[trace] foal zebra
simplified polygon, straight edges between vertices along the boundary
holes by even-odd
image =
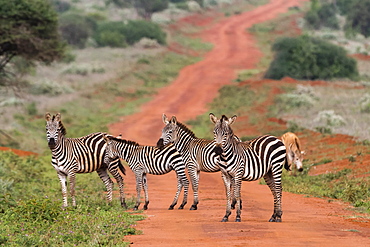
[[[49,147],[52,153],[51,163],[57,172],[61,184],[63,200],[63,206],[68,207],[67,192],[67,177],[69,177],[70,187],[70,192],[72,199],[72,205],[76,207],[75,192],[75,173],[89,173],[96,171],[106,187],[107,191],[107,201],[112,202],[112,193],[113,183],[107,172],[107,169],[113,176],[119,185],[121,206],[126,208],[123,186],[123,179],[119,172],[119,170],[125,175],[125,169],[118,158],[111,161],[111,163],[105,163],[104,160],[106,149],[106,144],[103,138],[105,134],[100,132],[77,138],[65,138],[66,130],[61,121],[61,113],[52,116],[49,112],[45,114],[46,124],[46,134]]]
[[[145,196],[145,203],[143,208],[145,211],[148,207],[149,202],[147,181],[146,174],[161,175],[169,173],[171,170],[175,170],[178,182],[177,185],[177,191],[174,199],[168,210],[172,210],[177,203],[177,202],[183,186],[184,188],[184,193],[183,202],[178,208],[182,210],[187,201],[189,182],[186,176],[184,163],[180,154],[172,144],[160,148],[140,145],[136,142],[110,136],[105,136],[105,140],[107,144],[107,150],[106,161],[110,161],[112,159],[120,158],[125,160],[135,175],[136,180],[137,200],[134,210],[137,210],[140,204],[140,196],[141,188],[143,188]]]
[[[197,204],[199,203],[198,196],[199,177],[200,171],[205,172],[216,172],[221,171],[218,164],[219,160],[218,156],[213,152],[215,143],[213,140],[208,140],[197,138],[194,133],[183,124],[177,121],[176,117],[174,115],[169,121],[165,114],[163,114],[162,119],[166,126],[163,128],[161,137],[157,143],[157,147],[173,143],[178,151],[180,152],[187,166],[192,185],[194,196],[194,200],[190,210],[197,210]],[[232,185],[226,187],[226,191],[230,194],[229,190]],[[240,141],[237,137],[233,137],[237,140]],[[222,175],[223,179],[225,179],[223,173]]]
[[[218,120],[211,112],[210,119],[215,125],[214,129],[215,153],[220,156],[221,161],[221,171],[226,177],[226,185],[233,182],[235,184],[234,191],[234,196],[237,201],[236,208],[236,223],[241,221],[240,195],[241,191],[241,181],[254,181],[263,177],[272,192],[274,199],[274,212],[269,222],[281,222],[282,211],[281,206],[282,189],[281,180],[282,168],[289,169],[286,158],[286,149],[283,143],[277,138],[273,136],[267,135],[256,138],[246,143],[236,141],[233,137],[233,131],[230,126],[236,119],[236,115],[229,119],[224,115]],[[221,221],[226,222],[231,213],[231,200],[230,195],[227,195],[227,203],[226,214]]]

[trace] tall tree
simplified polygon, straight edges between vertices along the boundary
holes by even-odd
[[[0,74],[5,74],[5,67],[15,56],[19,56],[29,61],[39,61],[47,64],[62,57],[65,51],[65,45],[62,41],[58,33],[58,18],[56,12],[47,0],[18,0],[14,1],[4,0],[0,0]]]

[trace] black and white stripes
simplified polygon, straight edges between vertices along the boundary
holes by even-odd
[[[245,143],[237,141],[234,137],[234,133],[230,126],[236,119],[236,116],[228,118],[224,115],[218,120],[211,112],[210,117],[211,121],[215,124],[214,131],[215,147],[214,151],[220,157],[221,163],[221,170],[226,178],[225,185],[234,183],[235,187],[233,193],[237,201],[236,208],[236,221],[241,221],[241,207],[240,203],[241,191],[241,181],[254,181],[263,177],[270,189],[274,197],[274,212],[269,221],[274,222],[281,222],[282,211],[281,206],[282,189],[281,180],[282,169],[284,165],[287,169],[286,154],[286,150],[284,144],[277,138],[273,136],[267,135],[256,138]],[[228,221],[228,218],[231,213],[231,195],[227,195],[227,203],[226,214],[221,221]]]
[[[107,188],[107,201],[112,202],[112,196],[113,182],[109,176],[107,170],[113,175],[119,185],[121,205],[126,208],[125,199],[123,189],[123,179],[119,171],[125,175],[125,169],[118,158],[114,159],[111,163],[106,163],[104,162],[106,143],[103,138],[105,134],[100,132],[91,134],[80,138],[65,138],[66,130],[61,121],[61,117],[60,112],[52,117],[50,113],[46,113],[45,117],[46,121],[46,134],[49,147],[52,153],[52,158],[51,163],[57,172],[62,187],[63,203],[64,207],[68,206],[67,193],[67,177],[69,178],[70,186],[70,192],[72,199],[72,205],[76,207],[75,192],[75,173],[90,173],[96,171]]]
[[[182,189],[184,187],[184,196],[183,201],[179,208],[182,209],[187,202],[187,199],[189,183],[185,173],[185,166],[182,157],[173,144],[167,145],[163,147],[159,148],[151,146],[146,146],[140,145],[136,142],[110,136],[105,137],[107,144],[107,149],[106,162],[109,162],[113,159],[120,158],[125,160],[135,175],[136,179],[137,201],[134,210],[137,210],[140,204],[140,197],[141,187],[144,190],[145,198],[144,210],[146,210],[149,203],[146,174],[161,175],[168,173],[173,169],[176,173],[178,182],[176,195],[169,209],[173,209],[177,202]]]

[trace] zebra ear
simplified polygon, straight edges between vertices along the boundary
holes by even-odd
[[[235,114],[234,116],[228,119],[228,121],[229,125],[233,124],[235,121],[237,117]]]
[[[172,124],[176,125],[177,123],[177,118],[174,116],[173,115],[170,121],[171,123]]]
[[[55,117],[55,121],[59,121],[57,122],[61,121],[61,114],[59,113],[57,113]]]
[[[46,121],[50,121],[51,117],[51,115],[48,111],[45,115],[45,117]]]
[[[162,118],[162,120],[165,125],[169,124],[169,121],[166,115],[163,113]]]
[[[209,114],[211,122],[213,122],[215,125],[217,121],[217,117],[212,113]]]

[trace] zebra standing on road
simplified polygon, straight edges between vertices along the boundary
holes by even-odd
[[[123,179],[119,172],[119,170],[125,175],[125,169],[118,158],[109,163],[105,163],[104,161],[106,149],[106,143],[103,138],[105,133],[95,133],[79,138],[65,138],[66,130],[61,121],[61,113],[51,116],[51,113],[46,113],[45,117],[46,121],[46,134],[49,147],[52,153],[52,158],[51,163],[57,172],[61,184],[63,199],[63,206],[68,207],[67,192],[67,177],[69,177],[70,187],[70,192],[72,199],[72,205],[76,207],[75,192],[75,173],[90,173],[96,171],[106,187],[107,191],[107,201],[112,202],[112,195],[113,183],[107,172],[107,169],[113,176],[119,185],[121,206],[126,208],[123,186]]]
[[[219,120],[210,112],[210,119],[215,125],[214,129],[215,153],[220,156],[221,161],[221,171],[227,178],[225,183],[234,183],[234,196],[237,200],[236,207],[236,222],[241,222],[241,215],[240,202],[241,194],[241,185],[242,181],[254,181],[263,177],[272,192],[274,199],[274,212],[269,222],[281,222],[282,211],[281,206],[282,189],[281,182],[282,167],[289,169],[286,158],[286,149],[283,143],[276,137],[269,135],[262,136],[249,141],[248,143],[238,142],[233,137],[234,133],[230,126],[236,119],[236,115],[228,119],[224,114]],[[226,213],[222,220],[224,222],[228,221],[228,218],[231,213],[231,198],[228,194]]]
[[[107,162],[118,157],[125,160],[135,175],[136,180],[137,200],[134,210],[137,210],[140,204],[140,196],[141,188],[143,188],[145,196],[145,203],[143,209],[146,210],[149,204],[147,179],[145,174],[161,175],[166,174],[173,170],[176,172],[178,182],[177,185],[177,191],[174,199],[168,210],[172,210],[177,203],[180,194],[183,187],[184,187],[184,193],[183,202],[178,208],[182,210],[187,201],[189,182],[185,173],[185,165],[180,154],[172,144],[159,148],[151,146],[144,146],[132,141],[120,138],[116,138],[112,136],[106,136],[105,139],[107,146],[106,162]]]
[[[194,133],[183,124],[177,121],[176,117],[174,116],[169,120],[165,114],[163,114],[162,119],[166,126],[163,128],[161,137],[158,141],[156,146],[160,147],[174,142],[175,147],[181,154],[187,166],[192,185],[194,196],[194,200],[190,210],[197,210],[197,204],[199,203],[198,196],[199,177],[200,171],[205,172],[216,172],[221,171],[218,164],[219,160],[218,156],[213,152],[215,143],[213,140],[200,139],[196,137]],[[231,185],[225,188],[230,195]],[[237,140],[240,141],[237,137],[233,137]],[[226,179],[223,174],[222,175],[223,179]]]

